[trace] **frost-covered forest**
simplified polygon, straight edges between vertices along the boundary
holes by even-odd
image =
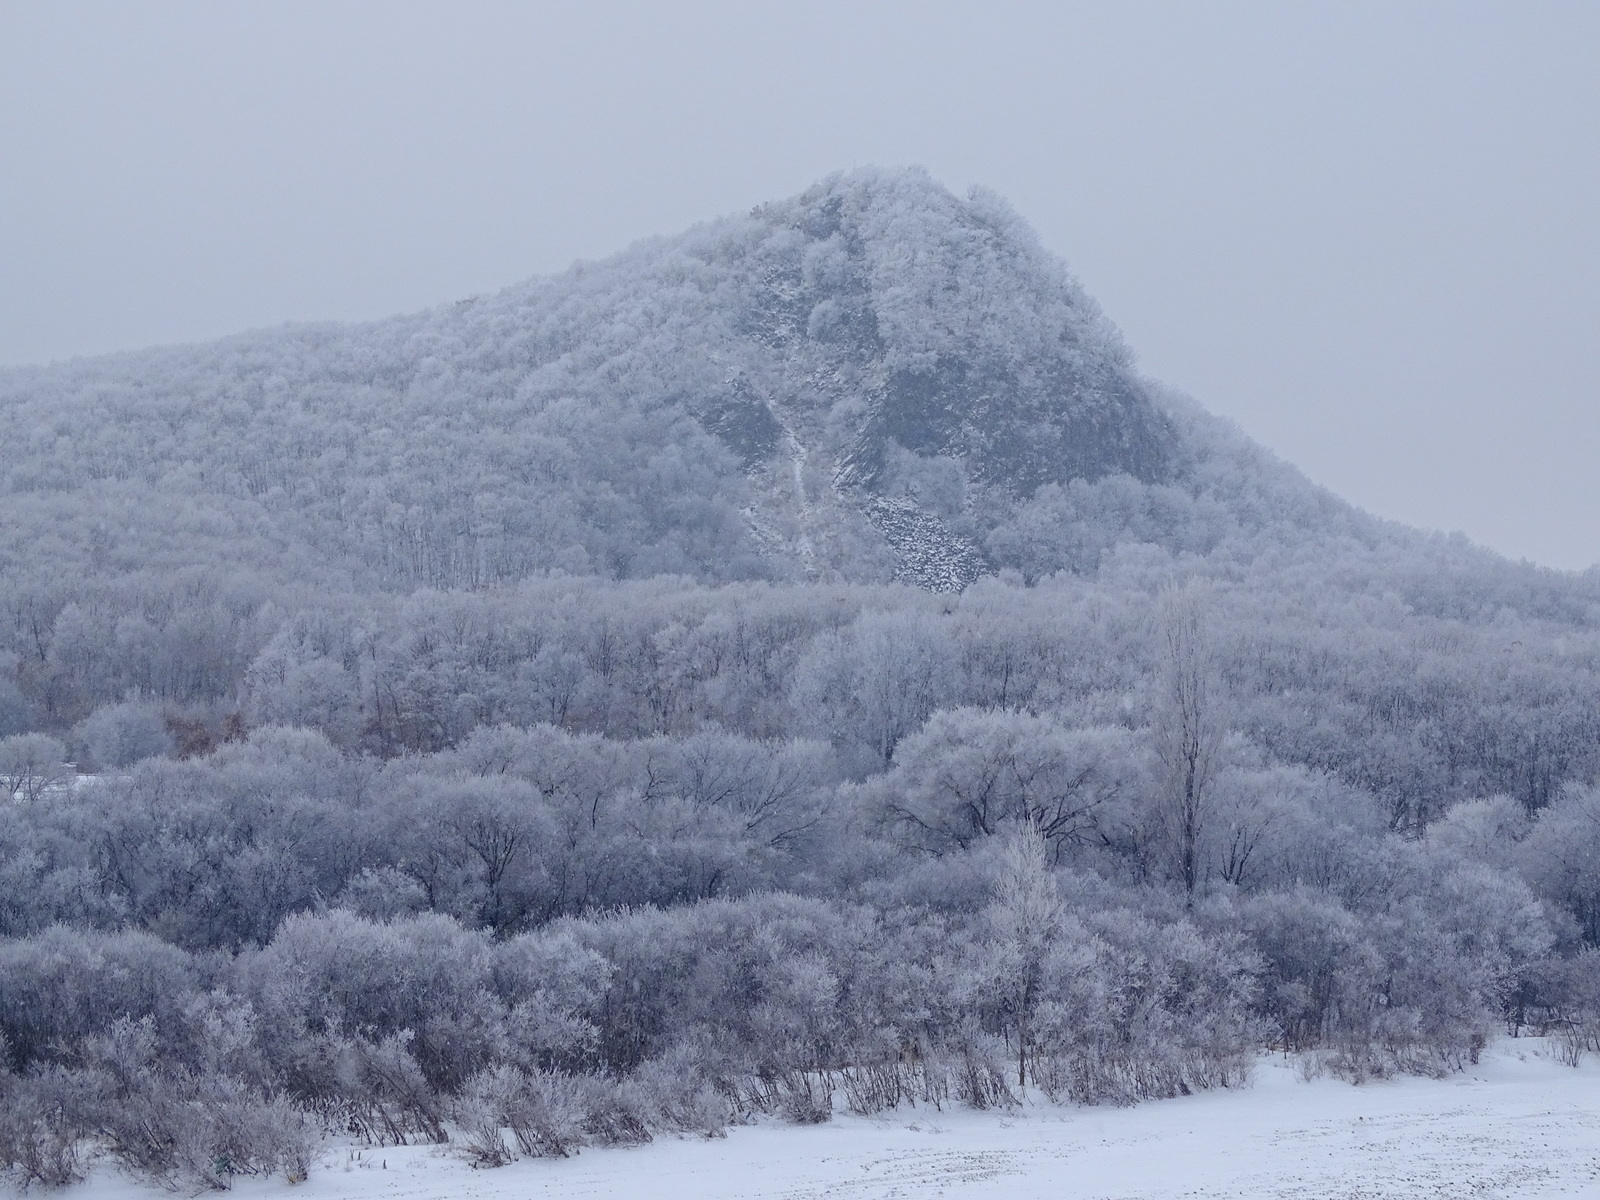
[[[19,1180],[70,1181],[95,1145],[160,1178],[220,1187],[245,1170],[303,1175],[330,1132],[386,1143],[450,1138],[485,1165],[776,1115],[801,1123],[912,1104],[1122,1103],[1245,1082],[1261,1048],[1280,1048],[1347,1077],[1454,1070],[1501,1032],[1550,1032],[1573,1060],[1600,1047],[1600,576],[1553,573],[1372,519],[1319,490],[1196,406],[1144,379],[1095,305],[996,198],[955,199],[918,173],[864,173],[544,281],[373,326],[300,328],[0,375],[0,798],[0,1107],[0,1157]]]

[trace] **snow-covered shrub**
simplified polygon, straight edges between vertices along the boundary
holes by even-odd
[[[218,1189],[229,1189],[235,1176],[281,1173],[290,1184],[306,1180],[323,1137],[306,1115],[281,1096],[262,1096],[236,1080],[215,1076],[199,1081],[182,1106],[153,1108],[141,1106],[136,1110],[146,1120],[171,1119],[167,1133],[171,1146],[172,1173],[182,1182],[203,1184]]]
[[[633,1081],[602,1075],[578,1075],[571,1077],[578,1088],[583,1112],[583,1130],[586,1140],[595,1145],[610,1146],[638,1145],[652,1140],[649,1109]]]
[[[959,1031],[950,1043],[930,1055],[930,1072],[941,1080],[936,1086],[940,1092],[946,1089],[953,1099],[975,1110],[1016,1107],[1018,1099],[1011,1085],[1011,1049],[1002,1038],[973,1029]]]
[[[724,1137],[728,1125],[741,1119],[727,1091],[720,1087],[705,1067],[702,1055],[690,1048],[679,1047],[660,1058],[647,1061],[631,1074],[630,1081],[650,1116],[650,1124],[661,1129],[710,1137]]]
[[[516,1157],[505,1138],[511,1094],[518,1083],[512,1077],[514,1068],[502,1067],[479,1073],[470,1078],[450,1106],[452,1119],[459,1130],[457,1145],[474,1166],[489,1168],[504,1166]]]
[[[362,1071],[376,1072],[375,1081],[393,1069],[396,1088],[409,1095],[413,1084],[403,1080],[414,1067],[423,1071],[428,1090],[451,1092],[499,1054],[505,1033],[506,1007],[492,992],[493,953],[487,938],[435,913],[378,925],[338,909],[288,918],[268,946],[241,959],[238,972],[241,988],[252,1001],[266,1030],[268,1051],[277,1057],[278,1069],[287,1072],[302,1038],[362,1031],[346,1048]],[[431,1103],[416,1110],[419,1119],[432,1111]],[[430,1115],[424,1121],[432,1129],[437,1119]]]
[[[1512,1011],[1525,969],[1548,952],[1553,938],[1541,907],[1521,881],[1484,865],[1461,861],[1454,850],[1431,852],[1408,842],[1381,848],[1363,912],[1330,893],[1307,889],[1242,897],[1212,909],[1207,918],[1243,934],[1259,953],[1266,968],[1259,1006],[1283,1048],[1299,1052],[1323,1051],[1327,1068],[1345,1077],[1363,1078],[1403,1071],[1439,1075],[1474,1059],[1496,1027]]]
[[[1479,864],[1454,864],[1425,860],[1404,895],[1368,926],[1387,970],[1375,1041],[1399,1070],[1442,1075],[1473,1061],[1503,1021],[1523,968],[1550,951],[1553,937],[1541,906],[1523,882]]]
[[[847,1108],[857,1115],[868,1116],[898,1107],[901,1103],[915,1103],[916,1093],[910,1086],[912,1073],[906,1064],[897,1058],[889,1061],[850,1064],[840,1069],[838,1077]]]
[[[0,1029],[14,1069],[22,1073],[35,1064],[58,1058],[71,1062],[86,1044],[108,1032],[117,1021],[143,1022],[162,1055],[178,1056],[184,1053],[185,1008],[198,991],[198,972],[188,954],[149,935],[141,932],[105,933],[57,926],[27,939],[0,940]]]
[[[544,931],[514,938],[495,947],[492,971],[493,989],[508,1007],[506,1029],[512,1059],[529,1070],[579,1069],[592,1059],[600,1031],[587,1014],[601,1003],[613,966],[597,952],[579,945],[569,932]]]
[[[1524,975],[1523,1015],[1528,1017],[1535,1031],[1548,1036],[1562,1061],[1577,1067],[1587,1053],[1600,1053],[1600,949],[1587,947],[1573,955],[1562,958],[1552,957],[1535,964]]]
[[[409,1048],[413,1040],[409,1030],[392,1033],[376,1043],[358,1038],[346,1040],[340,1056],[337,1101],[347,1117],[350,1128],[372,1143],[380,1145],[404,1145],[417,1138],[438,1144],[447,1141],[444,1100],[434,1091]]]
[[[527,1157],[568,1157],[586,1142],[596,1098],[583,1080],[567,1075],[541,1071],[525,1071],[515,1066],[501,1066],[479,1073],[469,1079],[452,1106],[456,1122],[462,1127],[465,1151],[476,1165],[487,1167],[502,1166],[517,1156],[505,1139],[505,1131],[509,1131],[520,1154]]]
[[[1095,915],[1081,923],[1047,963],[1039,1021],[1038,1082],[1050,1095],[1082,1103],[1128,1103],[1247,1083],[1262,1035],[1252,1010],[1260,963],[1238,942],[1207,938],[1188,922],[1161,924],[1125,911]]]
[[[280,1094],[263,1090],[259,1083],[188,1061],[171,1061],[158,1054],[156,1030],[148,1018],[135,1022],[123,1018],[87,1046],[88,1057],[100,1083],[90,1129],[125,1167],[170,1183],[227,1189],[234,1176],[280,1172],[292,1183],[305,1179],[322,1138],[309,1117]]]
[[[767,1107],[774,1109],[790,1122],[796,1124],[819,1124],[831,1121],[833,1114],[834,1079],[830,1071],[791,1070],[782,1073],[766,1082],[764,1099]]]
[[[565,1157],[573,1153],[584,1143],[588,1111],[586,1089],[572,1076],[543,1071],[519,1072],[511,1076],[514,1084],[506,1094],[506,1121],[523,1153],[531,1157]]]
[[[1291,1052],[1306,1051],[1349,1036],[1348,1031],[1361,1027],[1383,977],[1383,964],[1360,919],[1332,897],[1302,888],[1290,893],[1268,893],[1239,899],[1228,911],[1227,923],[1242,930],[1263,961],[1264,970],[1259,1005],[1264,1016],[1271,1022],[1271,1041]]]
[[[61,1187],[84,1178],[84,1140],[96,1131],[103,1102],[104,1078],[96,1073],[50,1066],[24,1077],[0,1070],[0,1170],[21,1186]]]
[[[278,1094],[266,1097],[255,1107],[249,1139],[255,1158],[265,1169],[281,1172],[288,1183],[297,1184],[307,1179],[318,1158],[324,1138],[324,1132],[310,1113],[292,1103],[288,1097]]]

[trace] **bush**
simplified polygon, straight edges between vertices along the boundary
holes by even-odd
[[[643,1063],[630,1078],[652,1126],[674,1132],[693,1133],[712,1138],[725,1136],[727,1126],[739,1119],[728,1092],[715,1084],[706,1071],[701,1055],[685,1047],[679,1047],[660,1058]]]
[[[1131,1103],[1221,1086],[1236,1086],[1248,1081],[1263,1031],[1251,1008],[1258,992],[1259,960],[1246,946],[1234,939],[1207,938],[1189,923],[1160,924],[1124,911],[1095,915],[1048,961],[1038,1028],[1037,1077],[1048,1096],[1080,1103]]]
[[[85,1139],[96,1129],[96,1119],[102,1107],[103,1080],[94,1074],[51,1066],[27,1078],[6,1074],[0,1075],[0,1164],[24,1187],[35,1183],[48,1187],[61,1187],[84,1178],[81,1150]]]
[[[393,1033],[376,1042],[355,1038],[345,1041],[339,1062],[337,1099],[347,1115],[349,1128],[370,1142],[381,1145],[406,1145],[415,1137],[431,1143],[447,1143],[444,1102],[429,1084],[422,1069],[408,1049],[413,1039],[409,1030]]]

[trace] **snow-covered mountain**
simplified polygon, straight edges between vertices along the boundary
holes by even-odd
[[[364,587],[477,586],[555,569],[623,578],[673,571],[707,579],[905,580],[947,591],[1004,566],[1032,575],[1092,567],[1107,547],[1128,539],[1205,553],[1240,531],[1282,526],[1375,536],[1376,527],[1229,431],[1141,378],[1117,332],[1063,266],[1002,201],[985,192],[958,199],[919,170],[836,174],[801,195],[491,295],[366,325],[291,326],[225,340],[0,373],[1,553],[89,572],[252,563],[293,578],[344,577]]]

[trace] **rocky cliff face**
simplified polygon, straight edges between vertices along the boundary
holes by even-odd
[[[938,589],[962,586],[985,569],[970,511],[974,490],[1025,499],[1043,485],[1125,474],[1147,483],[1164,482],[1173,472],[1175,436],[1131,368],[1130,357],[1093,302],[1000,201],[984,194],[959,200],[919,172],[839,175],[788,201],[764,206],[752,214],[745,298],[736,327],[743,361],[718,392],[691,404],[702,420],[756,471],[801,445],[829,468],[821,480],[830,511],[860,512],[886,545],[897,577]],[[810,497],[769,493],[764,510],[803,523]]]
[[[757,333],[815,379],[849,379],[861,404],[845,468],[851,481],[869,487],[881,484],[891,444],[921,456],[957,456],[974,480],[1026,494],[1042,484],[1123,472],[1152,483],[1166,476],[1171,458],[1170,433],[1129,368],[1129,356],[1094,304],[1006,208],[989,196],[960,201],[918,173],[840,176],[791,201],[760,209],[760,218],[800,237],[767,242]]]

